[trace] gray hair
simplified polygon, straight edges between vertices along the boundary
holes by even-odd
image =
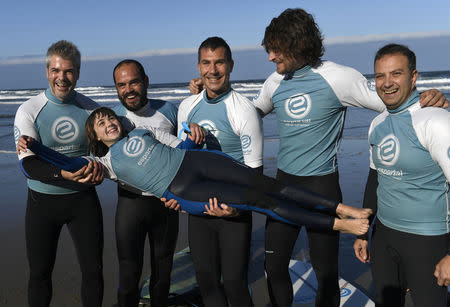
[[[80,69],[81,59],[81,55],[77,47],[71,42],[64,40],[60,40],[60,41],[53,43],[48,49],[46,56],[46,65],[48,69],[51,57],[55,55],[59,56],[64,59],[69,60],[73,63],[79,73]]]

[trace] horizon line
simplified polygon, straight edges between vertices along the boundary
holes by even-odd
[[[412,32],[385,34],[375,34],[352,36],[340,36],[329,38],[325,38],[323,41],[325,46],[344,44],[364,43],[396,39],[418,39],[450,36],[450,30],[443,30],[441,31],[419,32]],[[136,52],[109,55],[91,56],[82,56],[82,62],[89,61],[99,61],[120,59],[127,58],[139,58],[155,56],[162,56],[188,54],[193,54],[197,53],[197,48],[179,48],[175,49],[153,49]],[[24,57],[20,57],[5,59],[0,59],[0,65],[11,65],[30,64],[45,63],[45,56],[26,56]],[[231,47],[232,51],[244,51],[261,50],[264,48],[259,45],[248,45],[244,46],[237,46]]]

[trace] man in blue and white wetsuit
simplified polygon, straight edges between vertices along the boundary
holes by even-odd
[[[366,191],[364,206],[378,209],[371,242],[370,259],[376,294],[375,300],[376,306],[403,306],[405,290],[410,288],[414,306],[419,307],[431,306],[438,307],[447,307],[447,287],[438,284],[433,274],[438,263],[444,259],[448,262],[450,246],[449,226],[450,138],[450,114],[447,110],[436,108],[421,108],[415,84],[418,75],[415,54],[404,45],[390,44],[381,48],[376,54],[374,63],[377,93],[388,109],[373,120],[369,129],[370,159],[370,173]],[[363,263],[368,261],[367,247],[368,243],[366,238],[360,238],[354,244],[355,254]]]
[[[28,196],[25,225],[27,254],[30,270],[28,289],[28,306],[49,306],[52,295],[52,284],[51,277],[56,255],[58,241],[61,229],[66,225],[73,240],[82,274],[81,299],[84,306],[101,306],[103,295],[102,261],[103,237],[102,210],[95,189],[92,185],[78,184],[64,179],[75,179],[71,174],[45,162],[30,152],[19,154],[22,171],[28,178]],[[18,109],[15,117],[14,132],[16,142],[21,134],[29,135],[55,150],[70,156],[80,156],[88,154],[87,144],[84,133],[84,124],[91,111],[99,106],[93,101],[74,90],[80,71],[80,53],[75,45],[66,41],[57,41],[47,50],[47,77],[49,81],[49,89],[25,102]],[[74,177],[82,177],[88,174],[82,169]],[[101,182],[101,174],[92,176]]]
[[[178,126],[180,130],[182,122],[196,122],[207,131],[205,148],[218,150],[253,168],[257,168],[262,173],[263,138],[262,123],[257,111],[248,99],[233,90],[229,82],[230,74],[233,68],[233,62],[230,47],[221,37],[211,37],[202,42],[198,50],[198,67],[205,89],[200,93],[184,100],[179,106],[178,119]],[[231,216],[234,211],[211,206],[208,211],[217,217],[208,216],[189,215],[189,243],[196,273],[197,280],[205,306],[217,307],[236,306],[253,306],[248,287],[248,269],[252,224],[252,215],[250,211],[242,211],[236,216]],[[223,277],[223,286],[220,278]]]
[[[178,233],[178,212],[164,207],[160,199],[151,194],[139,190],[128,185],[118,183],[118,200],[115,221],[116,240],[119,264],[118,306],[137,306],[140,298],[139,283],[142,271],[145,239],[148,235],[150,247],[151,277],[149,292],[152,306],[166,306],[169,293],[173,254],[175,250]],[[117,64],[113,72],[114,81],[121,104],[113,108],[116,114],[125,118],[124,125],[130,130],[136,126],[152,126],[175,136],[177,120],[177,108],[172,104],[165,101],[146,98],[149,81],[142,65],[138,61],[127,59]]]
[[[269,54],[269,60],[277,64],[277,71],[266,80],[254,104],[264,115],[275,110],[280,136],[280,146],[277,159],[278,163],[277,179],[299,185],[304,188],[341,202],[342,196],[340,188],[336,156],[343,127],[346,107],[351,106],[362,107],[378,111],[384,110],[384,105],[363,76],[352,68],[321,60],[324,51],[321,34],[312,16],[301,9],[287,9],[278,17],[273,19],[266,29],[262,44]],[[271,301],[274,306],[291,306],[293,297],[288,267],[293,247],[301,228],[277,222],[268,218],[266,225],[266,253],[265,266]],[[326,232],[307,229],[312,264],[318,280],[318,290],[316,298],[316,306],[339,306],[340,294],[338,282],[338,256],[339,236],[337,232]],[[443,102],[447,100],[440,95]]]

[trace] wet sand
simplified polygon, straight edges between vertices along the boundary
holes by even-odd
[[[27,288],[28,270],[24,234],[24,220],[26,204],[26,182],[18,167],[17,159],[14,154],[3,154],[0,163],[0,183],[2,195],[0,202],[0,240],[1,244],[0,263],[0,306],[27,306]],[[80,273],[73,245],[66,228],[63,228],[59,243],[57,257],[53,274],[53,297],[51,306],[80,306]],[[342,142],[339,156],[341,184],[345,203],[360,207],[368,168],[367,141],[360,139],[346,139]],[[110,307],[116,303],[116,290],[118,282],[118,269],[114,233],[114,216],[116,200],[115,183],[106,180],[98,189],[103,210],[105,242],[104,249],[104,270],[105,288],[103,306]],[[264,227],[265,217],[259,214],[254,214],[251,262],[249,272],[249,277],[255,306],[270,306],[264,276],[263,264],[264,258]],[[341,235],[340,254],[340,275],[369,295],[373,295],[369,266],[359,263],[354,256],[352,246],[354,237],[350,235]],[[276,150],[278,145],[276,141],[266,141],[265,158],[265,174],[274,176],[276,169]],[[302,231],[296,244],[292,258],[304,260],[308,258],[306,234]],[[181,214],[177,251],[187,246],[187,229],[186,216]],[[148,243],[146,244],[145,259],[142,277],[149,275]]]

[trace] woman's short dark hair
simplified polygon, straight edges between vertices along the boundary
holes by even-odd
[[[302,59],[307,64],[313,67],[317,66],[321,61],[324,51],[322,34],[314,20],[313,16],[302,9],[298,8],[294,9],[287,9],[281,13],[278,17],[274,18],[266,29],[262,45],[268,51],[279,52],[288,57],[292,57],[295,59]]]

